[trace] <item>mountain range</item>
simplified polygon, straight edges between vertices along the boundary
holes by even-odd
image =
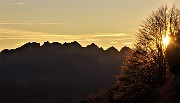
[[[75,41],[71,43],[66,43],[62,44],[57,42],[50,43],[46,41],[41,47],[40,43],[32,42],[33,43],[28,43],[18,48],[10,50],[6,49],[0,52],[0,103],[61,103],[68,103],[86,96],[90,93],[98,91],[101,88],[106,88],[112,85],[115,81],[115,75],[120,72],[120,68],[126,56],[127,52],[131,50],[129,47],[123,47],[119,52],[115,47],[111,47],[106,50],[104,50],[93,43],[83,48],[78,42]]]

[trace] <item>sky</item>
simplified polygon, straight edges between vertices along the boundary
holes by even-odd
[[[180,5],[180,0],[0,0],[0,51],[4,49],[13,49],[19,47],[24,44],[28,42],[38,42],[42,44],[47,41],[52,42],[60,42],[60,43],[77,41],[83,46],[90,45],[88,44],[94,43],[101,47],[105,49],[112,46],[116,47],[119,51],[123,46],[128,46],[132,48],[136,38],[135,35],[139,26],[152,12],[163,5],[173,6],[171,5],[175,4],[179,9]]]

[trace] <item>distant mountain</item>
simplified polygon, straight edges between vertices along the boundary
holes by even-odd
[[[75,41],[76,42],[62,44],[57,42],[51,43],[45,42],[41,47],[39,43],[28,43],[16,49],[12,50],[8,50],[6,49],[0,52],[0,103],[68,103],[78,99],[81,97],[86,96],[90,93],[96,91],[101,88],[111,86],[115,80],[114,76],[120,71],[120,67],[125,57],[127,52],[132,49],[125,47],[119,52],[116,48],[112,47],[106,50],[104,50],[93,43],[86,47],[82,47],[79,43]]]

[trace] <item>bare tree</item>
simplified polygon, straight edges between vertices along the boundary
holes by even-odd
[[[143,21],[138,30],[139,30],[135,37],[137,37],[134,51],[132,51],[125,61],[121,72],[117,77],[118,81],[117,80],[117,85],[119,85],[121,93],[125,89],[124,93],[126,93],[128,97],[132,97],[133,98],[138,96],[136,95],[141,95],[141,93],[143,93],[148,89],[163,85],[166,81],[172,77],[172,73],[170,71],[166,57],[166,49],[168,44],[176,41],[178,33],[179,33],[180,29],[179,24],[180,26],[180,16],[179,9],[178,9],[174,6],[170,9],[169,10],[167,6],[163,6],[160,8],[157,9],[159,10],[152,12],[152,14],[144,21]]]
[[[156,65],[152,68],[156,68],[158,71],[159,81],[160,83],[166,79],[167,63],[165,58],[164,51],[166,45],[163,42],[163,38],[168,35],[166,35],[168,32],[168,11],[167,6],[166,6],[158,9],[157,11],[153,12],[151,16],[149,16],[145,22],[144,20],[139,30],[139,32],[137,35],[137,41],[135,45],[136,49],[136,52],[140,54],[141,55],[152,55],[148,58],[143,58],[146,59],[153,59],[153,63],[154,61]]]
[[[146,58],[142,58],[141,60],[145,59],[149,59],[149,61],[151,61],[154,66],[152,67],[158,70],[158,73],[159,83],[161,83],[168,78],[169,75],[168,70],[169,69],[167,64],[166,55],[166,49],[169,41],[170,42],[174,42],[176,39],[176,35],[178,34],[180,27],[179,28],[180,23],[179,16],[180,18],[180,13],[178,9],[174,6],[170,9],[167,8],[167,6],[163,6],[156,11],[151,14],[140,26],[139,31],[137,34],[137,40],[135,44],[135,51],[141,55],[145,55],[147,56]],[[170,39],[171,37],[171,41]]]

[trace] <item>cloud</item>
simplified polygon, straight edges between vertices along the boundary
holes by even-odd
[[[58,42],[62,43],[67,42],[77,41],[81,43],[81,45],[85,46],[90,44],[91,43],[95,43],[102,47],[106,47],[115,46],[118,48],[121,48],[121,45],[127,45],[131,46],[132,43],[130,42],[134,42],[134,38],[129,38],[128,35],[130,34],[118,33],[98,33],[92,34],[74,35],[62,35],[54,33],[53,33],[35,32],[23,30],[19,30],[6,28],[0,28],[0,44],[3,44],[0,46],[0,50],[4,49],[5,48],[11,48],[18,47],[28,42],[38,42],[42,44],[46,41],[53,42]]]
[[[21,46],[25,44],[26,44],[26,42],[24,43],[20,43],[14,44],[17,46]]]
[[[81,39],[77,41],[83,41],[86,42],[84,41],[93,42],[103,41],[100,39],[93,39],[89,38],[91,39]]]
[[[34,40],[43,40],[41,41],[46,40],[51,40],[49,41],[54,40],[63,40],[61,39],[65,40],[78,39],[78,37],[77,36],[69,35],[60,35],[47,33],[39,32],[34,32],[21,30],[11,29],[0,29],[0,39],[19,39]]]
[[[2,28],[1,30],[0,28],[0,39],[30,39],[34,40],[32,39],[39,40],[51,40],[49,41],[54,40],[52,41],[58,40],[63,41],[67,40],[67,41],[71,40],[75,41],[73,40],[82,41],[92,41],[90,42],[97,41],[104,41],[102,40],[111,41],[109,42],[114,41],[114,42],[127,40],[129,41],[130,40],[134,40],[136,38],[131,38],[125,37],[129,34],[119,33],[100,33],[92,34],[76,35],[63,35],[51,33],[38,32],[34,32],[22,30],[10,29],[6,28]],[[44,22],[43,24],[45,24]]]
[[[24,5],[28,3],[26,2],[18,2],[14,4],[20,5]]]
[[[63,25],[63,23],[59,23],[49,22],[0,22],[0,25]]]
[[[132,45],[134,43],[129,43],[131,42],[127,43],[122,43],[128,45]]]
[[[108,37],[111,36],[109,37],[116,36],[126,36],[128,34],[122,33],[98,33],[94,36],[104,37]]]
[[[111,44],[116,44],[118,42],[111,42]]]
[[[51,33],[35,32],[28,31],[22,30],[11,29],[5,28],[1,28],[0,31],[0,39],[26,39],[24,38],[29,39],[29,38],[36,39],[41,39],[58,40],[77,40],[86,41],[84,40],[91,41],[99,41],[103,40],[102,41],[106,39],[106,40],[111,41],[116,40],[114,41],[128,40],[132,40],[135,38],[131,38],[125,37],[129,34],[119,33],[100,33],[92,34],[76,35],[61,35],[52,33],[51,35]],[[44,22],[43,24],[45,24]],[[49,24],[48,22],[47,24]]]
[[[133,37],[135,38],[125,37],[123,38],[115,38],[114,40],[120,41],[123,40],[135,40],[137,38]]]

